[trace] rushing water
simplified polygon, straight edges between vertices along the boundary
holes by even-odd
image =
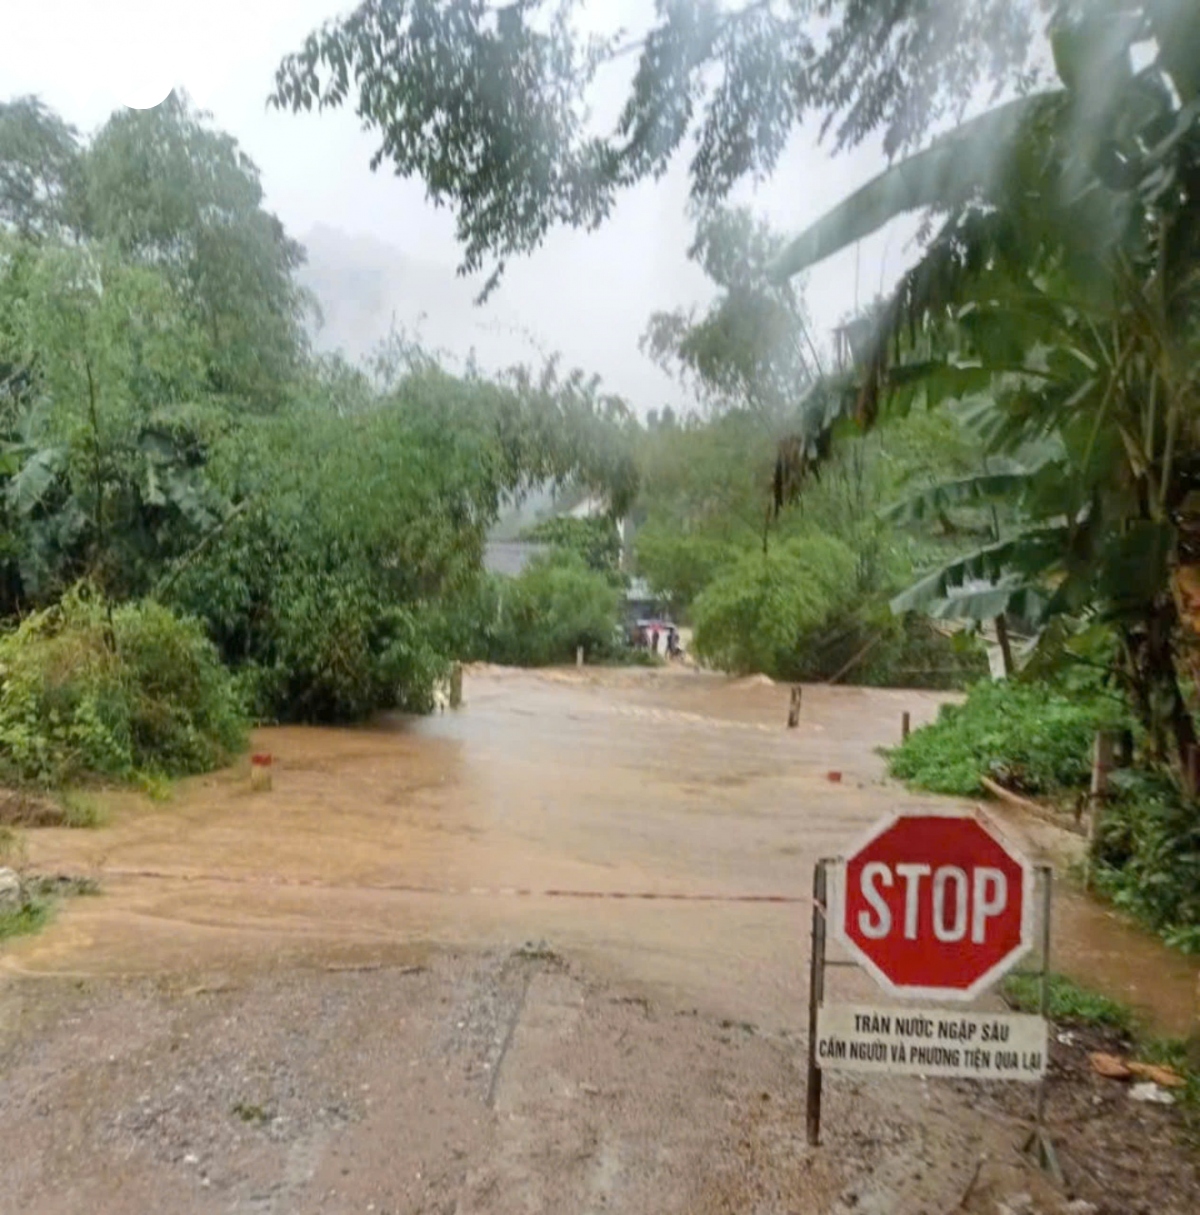
[[[796,1029],[805,1023],[808,893],[815,860],[838,852],[890,807],[933,803],[885,783],[877,747],[896,741],[903,710],[918,724],[933,717],[942,698],[931,693],[816,687],[805,690],[800,728],[786,730],[788,690],[761,680],[736,681],[689,671],[476,671],[467,675],[465,708],[418,721],[397,718],[356,729],[277,728],[257,731],[254,749],[274,754],[272,790],[251,792],[245,767],[184,783],[165,806],[114,794],[106,827],[93,831],[32,833],[29,856],[37,867],[100,875],[105,897],[71,901],[50,931],[7,947],[0,964],[25,973],[142,973],[379,958],[392,949],[424,943],[462,947],[543,939],[599,968],[653,983],[674,996],[754,1022]],[[1185,1032],[1194,1014],[1196,967],[1059,883],[1054,920],[1054,966],[1145,1009],[1165,1032]],[[1012,831],[1040,856],[1067,857],[1071,837],[1041,824],[1013,822]],[[833,990],[868,998],[873,990],[865,976],[839,970]]]

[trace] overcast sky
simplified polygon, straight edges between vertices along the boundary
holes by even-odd
[[[601,374],[606,387],[627,397],[640,412],[687,398],[638,351],[638,340],[652,311],[704,303],[711,294],[703,275],[685,258],[691,234],[684,212],[687,190],[686,155],[660,183],[646,183],[624,197],[610,221],[596,233],[556,231],[538,253],[510,266],[501,288],[482,309],[470,304],[478,285],[454,280],[458,258],[451,215],[425,202],[423,184],[367,168],[376,142],[348,110],[296,116],[265,108],[277,64],[315,25],[354,6],[328,0],[0,0],[0,98],[36,93],[86,133],[95,129],[118,106],[143,100],[170,84],[181,85],[216,124],[234,134],[261,169],[268,203],[297,239],[313,238],[315,284],[340,296],[325,300],[335,334],[360,350],[384,333],[391,315],[410,328],[419,319],[426,339],[462,357],[473,347],[485,367],[537,358],[536,349],[561,352],[565,364]],[[803,131],[769,184],[737,193],[785,232],[797,232],[884,165],[876,147],[832,158]],[[894,280],[912,258],[911,223],[831,259],[812,273],[807,288],[811,312],[822,333]],[[587,24],[603,29],[644,29],[652,14],[652,0],[587,0]],[[612,111],[620,103],[634,60],[629,56],[598,81],[597,109]]]

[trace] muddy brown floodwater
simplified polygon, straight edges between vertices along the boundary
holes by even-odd
[[[188,1188],[162,1210],[474,1210],[789,1211],[869,1210],[948,1210],[988,1132],[951,1089],[879,1084],[866,1104],[861,1084],[832,1085],[831,1104],[842,1125],[841,1170],[800,1152],[799,1114],[811,876],[815,860],[838,852],[888,809],[939,802],[888,784],[877,748],[896,741],[903,710],[918,725],[934,717],[945,696],[909,691],[806,687],[800,727],[786,730],[788,688],[684,670],[515,671],[475,667],[466,676],[464,708],[425,719],[387,718],[366,729],[260,729],[253,745],[274,755],[272,790],[251,792],[247,766],[182,783],[166,805],[132,795],[106,794],[107,823],[97,831],[37,830],[28,836],[31,869],[98,877],[103,895],[66,902],[48,931],[4,946],[0,963],[0,1060],[7,1045],[10,1123],[0,1099],[0,1138],[16,1134],[35,1164],[1,1177],[28,1210],[69,1211],[89,1153],[122,1150],[143,1163],[108,1178],[127,1198],[101,1210],[148,1210],[190,1168]],[[1054,930],[1055,966],[1140,1007],[1164,1032],[1185,1033],[1193,1017],[1196,967],[1059,883]],[[345,1129],[357,1118],[411,1118],[416,1099],[430,1112],[429,1145],[411,1130],[409,1189],[380,1189],[391,1153]],[[1034,855],[1066,865],[1078,841],[1059,829],[992,808]],[[31,1126],[58,1102],[70,1113],[75,1155],[49,1155]],[[645,1100],[584,1117],[567,1096],[625,1090],[641,1075]],[[833,996],[872,999],[868,978],[844,969],[833,974]],[[738,1162],[720,1161],[729,1130],[711,1131],[724,1116],[737,1121]],[[388,1045],[401,1032],[413,1072],[398,1079]],[[762,1188],[787,1159],[793,1189],[770,1196]],[[449,1081],[448,1058],[467,1059],[461,1091]],[[324,1082],[335,1071],[321,1105],[296,1077]],[[845,1193],[851,1163],[876,1179]],[[252,1129],[228,1129],[228,1107]],[[113,1042],[113,1074],[97,1072]],[[563,1162],[588,1160],[578,1179]],[[935,1161],[968,1152],[939,1173]],[[339,1150],[359,1162],[334,1168]]]
[[[542,937],[611,972],[647,981],[682,999],[702,999],[724,1015],[794,1024],[804,1003],[808,914],[803,902],[817,858],[837,852],[889,808],[942,802],[885,783],[878,748],[896,740],[902,710],[918,725],[933,718],[945,697],[930,692],[808,687],[799,729],[785,730],[788,690],[756,678],[740,681],[684,670],[525,673],[480,667],[467,675],[465,709],[419,720],[397,718],[355,729],[275,728],[256,732],[255,747],[274,755],[273,789],[252,793],[243,768],[185,783],[166,806],[126,795],[108,798],[109,824],[98,832],[39,830],[30,839],[34,867],[100,877],[107,897],[73,902],[53,930],[9,949],[3,968],[38,973],[129,974],[313,956],[366,956],[379,946],[427,942],[473,946]],[[1060,882],[1055,907],[1055,966],[1145,1010],[1164,1032],[1185,1033],[1194,1014],[1195,967]],[[1065,864],[1073,856],[1075,837],[993,806],[1035,855]],[[601,895],[708,896],[673,899],[583,897]],[[798,903],[752,902],[771,895],[800,899]]]

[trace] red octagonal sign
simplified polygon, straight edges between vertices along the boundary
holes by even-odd
[[[834,933],[883,987],[894,994],[935,999],[970,999],[994,982],[1033,946],[1033,871],[1029,861],[1014,850],[980,811],[973,814],[924,812],[893,815],[881,822],[848,854],[835,885],[830,921]]]

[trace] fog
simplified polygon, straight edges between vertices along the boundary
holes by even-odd
[[[86,134],[118,106],[166,83],[183,87],[216,124],[234,134],[261,170],[268,205],[310,252],[303,280],[317,293],[326,320],[317,345],[362,355],[395,324],[461,360],[472,351],[486,369],[559,353],[564,364],[600,374],[607,389],[624,395],[639,413],[667,404],[687,408],[687,395],[638,350],[638,340],[652,311],[701,305],[712,296],[710,284],[685,255],[692,235],[685,213],[688,186],[686,146],[663,180],[644,183],[621,197],[610,221],[595,233],[557,229],[535,254],[511,263],[500,288],[483,307],[472,303],[483,281],[458,278],[453,216],[427,203],[422,184],[367,167],[376,144],[349,110],[295,116],[265,107],[278,63],[313,27],[351,7],[332,0],[206,0],[0,0],[0,97],[36,93]],[[798,134],[769,183],[741,186],[731,201],[749,203],[784,233],[796,233],[885,164],[877,145],[832,158],[809,129]],[[914,258],[915,221],[900,223],[819,266],[807,281],[809,305],[819,336],[891,283]],[[652,14],[651,0],[594,0],[586,8],[589,27],[644,29]],[[596,87],[597,114],[614,111],[624,96],[634,57],[606,68]]]

